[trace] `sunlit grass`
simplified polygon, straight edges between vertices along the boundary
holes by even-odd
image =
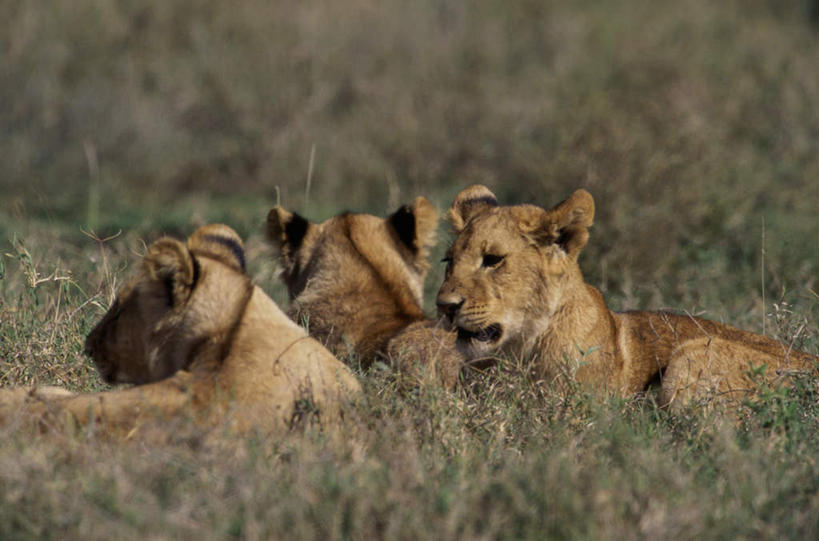
[[[530,202],[549,207],[582,186],[596,197],[596,223],[580,261],[588,281],[602,290],[612,309],[677,308],[776,337],[808,351],[819,352],[819,184],[819,43],[807,1],[575,2],[274,2],[222,3],[51,1],[1,4],[0,123],[0,385],[53,384],[84,392],[106,388],[82,353],[83,340],[146,245],[163,233],[184,237],[199,225],[215,221],[230,224],[246,239],[249,273],[279,304],[288,302],[260,229],[268,209],[277,202],[316,221],[347,209],[383,215],[417,195],[426,195],[443,211],[462,186],[486,182],[504,203]],[[650,396],[611,400],[580,390],[566,398],[530,376],[526,363],[510,359],[486,373],[469,375],[455,394],[425,387],[409,391],[379,366],[360,376],[368,399],[353,413],[355,432],[332,443],[319,434],[215,440],[186,435],[154,447],[106,443],[85,433],[34,436],[4,428],[0,434],[0,538],[499,538],[816,538],[819,534],[819,395],[816,381],[801,377],[790,389],[769,389],[731,418],[691,408],[676,416],[657,408]],[[429,302],[441,281],[445,226],[425,291]]]

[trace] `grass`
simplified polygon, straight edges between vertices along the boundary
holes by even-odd
[[[504,202],[555,203],[582,185],[597,201],[597,220],[580,261],[588,280],[602,290],[614,309],[671,307],[789,340],[806,351],[819,352],[819,221],[819,117],[819,49],[809,1],[647,2],[481,1],[463,5],[447,1],[308,3],[250,1],[239,7],[193,0],[70,4],[46,0],[0,4],[4,61],[0,66],[0,188],[0,385],[58,384],[83,392],[105,388],[82,353],[82,341],[145,246],[160,234],[186,235],[203,222],[224,221],[246,238],[250,273],[281,304],[288,302],[259,228],[276,199],[317,221],[346,209],[383,214],[422,194],[443,210],[464,184],[486,182]],[[817,538],[819,532],[819,387],[808,378],[746,406],[738,423],[693,409],[672,417],[645,398],[610,400],[580,392],[565,400],[529,377],[525,364],[508,361],[488,374],[471,376],[453,395],[426,388],[406,395],[386,372],[361,373],[368,400],[356,411],[356,434],[332,445],[313,432],[274,442],[260,436],[212,443],[189,436],[158,446],[116,446],[79,434],[28,437],[7,428],[0,435],[0,538],[66,537],[539,538]],[[427,284],[428,305],[442,278],[443,235]]]

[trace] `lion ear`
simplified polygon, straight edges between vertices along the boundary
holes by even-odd
[[[299,250],[308,231],[313,225],[307,220],[296,213],[292,213],[277,205],[270,210],[267,217],[266,228],[267,237],[273,246],[278,250],[285,261],[290,261]]]
[[[180,241],[167,237],[162,237],[150,245],[143,260],[143,266],[152,280],[163,283],[167,291],[169,306],[176,306],[185,302],[193,289],[198,275],[196,262],[187,247]]]
[[[593,223],[595,208],[593,198],[589,192],[583,189],[578,189],[567,199],[546,212],[539,231],[539,235],[543,241],[557,244],[569,255],[576,258],[580,251],[588,241],[589,236],[588,229]]]
[[[200,254],[213,258],[242,273],[246,272],[246,262],[244,249],[242,241],[238,234],[229,226],[222,224],[210,224],[199,228],[190,236],[187,243],[189,250],[195,254]]]
[[[426,257],[428,248],[434,245],[436,239],[438,220],[438,213],[431,203],[425,197],[417,197],[412,204],[404,205],[388,217],[387,221],[401,243],[414,254]]]
[[[459,233],[473,217],[483,212],[489,208],[498,206],[498,201],[494,194],[486,187],[482,185],[472,185],[458,193],[448,213],[449,220],[455,232]]]

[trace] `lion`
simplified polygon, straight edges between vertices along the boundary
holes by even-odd
[[[788,344],[705,319],[661,311],[610,312],[600,292],[584,281],[577,259],[586,244],[594,215],[594,199],[582,188],[549,211],[531,204],[500,206],[494,194],[486,186],[473,185],[458,193],[448,213],[456,236],[446,256],[447,270],[436,300],[438,308],[457,332],[457,346],[468,356],[483,355],[492,350],[535,359],[535,367],[544,378],[565,389],[572,382],[626,397],[659,386],[658,401],[664,407],[677,408],[696,399],[720,398],[719,403],[737,404],[757,387],[760,371],[768,383],[784,382],[792,373],[816,370],[817,356],[795,350]]]
[[[427,199],[418,196],[411,204],[404,205],[386,218],[365,214],[343,213],[320,223],[314,223],[279,206],[273,207],[268,213],[266,231],[267,237],[278,253],[283,268],[281,276],[288,289],[292,303],[288,313],[294,320],[304,324],[311,335],[345,358],[351,358],[366,368],[379,359],[385,359],[402,370],[425,371],[446,388],[454,388],[462,363],[462,356],[455,348],[455,335],[426,317],[423,310],[423,283],[429,267],[427,260],[430,247],[435,244],[439,214]]]
[[[350,370],[294,323],[277,306],[246,274],[243,243],[229,226],[214,224],[198,228],[186,243],[164,236],[149,246],[135,276],[120,290],[110,309],[88,335],[85,346],[102,379],[111,384],[130,383],[132,388],[85,394],[61,393],[53,388],[37,388],[24,392],[13,388],[0,397],[0,419],[8,420],[19,407],[37,420],[42,427],[92,424],[113,437],[129,438],[160,428],[174,420],[191,419],[198,427],[231,429],[239,433],[255,430],[282,435],[294,426],[309,424],[332,426],[342,417],[345,405],[360,393],[360,385]]]

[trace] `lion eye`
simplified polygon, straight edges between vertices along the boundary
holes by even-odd
[[[482,261],[482,267],[494,267],[500,264],[504,260],[505,256],[498,255],[492,254],[484,254]]]
[[[451,273],[452,267],[452,257],[448,256],[442,258],[442,262],[446,263],[446,268],[445,272],[447,277]]]

